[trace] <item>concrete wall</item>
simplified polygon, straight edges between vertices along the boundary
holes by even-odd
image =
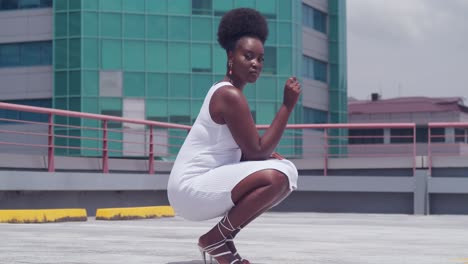
[[[322,159],[292,160],[299,170],[299,178],[298,189],[273,210],[286,211],[334,212],[412,214],[468,214],[468,168],[465,157],[438,157],[433,160],[432,178],[429,174],[427,158],[422,157],[416,162],[417,170],[413,172],[413,159],[366,158],[340,159],[330,160],[328,174],[324,176]],[[30,171],[34,168],[21,168],[22,164],[34,164],[37,170],[46,170],[47,160],[28,160],[17,157],[9,161],[10,168],[0,161],[0,208],[58,208],[81,207],[87,208],[90,215],[94,214],[94,210],[99,207],[115,207],[155,205],[168,204],[166,193],[167,180],[173,163],[158,161],[155,165],[157,171],[155,175],[147,175],[147,160],[111,160],[110,166],[113,173],[105,174],[99,172],[102,167],[99,159],[60,157],[55,160],[59,171],[54,173]],[[16,155],[7,155],[12,159]],[[83,171],[77,171],[78,166]]]

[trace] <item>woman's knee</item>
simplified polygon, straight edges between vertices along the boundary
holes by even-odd
[[[272,187],[273,188],[277,189],[278,192],[283,192],[289,189],[289,182],[287,176],[283,173],[279,171],[270,169],[271,170],[265,170],[265,176],[264,176],[269,183]]]

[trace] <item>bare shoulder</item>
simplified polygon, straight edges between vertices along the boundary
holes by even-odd
[[[228,103],[230,104],[234,103],[238,103],[246,100],[244,95],[241,90],[240,90],[233,86],[229,85],[226,85],[221,87],[213,94],[213,98],[217,98],[214,100],[218,101],[218,100],[224,103]]]

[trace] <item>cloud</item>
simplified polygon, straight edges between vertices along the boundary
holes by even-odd
[[[385,97],[427,95],[425,96],[459,96],[468,97],[468,76],[465,72],[468,67],[468,15],[468,0],[348,0],[348,85],[349,95],[359,98],[367,98],[373,92],[382,92]]]

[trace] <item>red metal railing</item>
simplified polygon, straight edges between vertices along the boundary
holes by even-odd
[[[41,122],[4,118],[0,118],[0,123],[9,123],[13,122],[34,127],[43,127],[42,131],[22,131],[18,129],[8,129],[0,124],[0,136],[8,134],[29,137],[43,136],[47,139],[41,143],[7,141],[4,136],[0,137],[0,146],[22,146],[28,148],[40,148],[47,149],[47,164],[49,172],[55,171],[55,157],[59,149],[94,151],[102,161],[102,172],[109,172],[109,159],[113,156],[139,155],[148,160],[148,173],[154,173],[154,160],[161,147],[177,149],[183,141],[190,126],[144,120],[138,120],[113,116],[77,112],[4,103],[0,103],[0,109],[42,114],[47,116],[47,121]],[[430,169],[432,166],[432,156],[445,154],[435,150],[453,143],[447,142],[434,143],[432,138],[442,137],[438,135],[431,135],[431,128],[468,128],[468,123],[430,123],[428,129],[429,142],[423,144],[428,150],[422,154],[417,154],[416,127],[415,123],[371,123],[367,124],[294,124],[288,125],[281,143],[278,147],[278,151],[289,158],[318,158],[323,160],[323,174],[327,175],[330,160],[342,158],[393,157],[407,157],[413,161],[413,172],[416,168],[416,155],[427,155]],[[94,141],[98,147],[91,147],[83,145],[78,146],[57,144],[61,139]],[[144,145],[145,151],[123,150],[112,148],[117,144],[127,144]],[[349,135],[349,131],[354,129],[364,130],[369,129],[385,131],[380,134],[370,135]],[[97,125],[88,125],[83,121],[71,124],[56,121],[60,117],[75,118],[81,120],[94,120]],[[91,136],[69,133],[61,133],[60,129],[95,131],[97,136]],[[146,138],[141,141],[112,137],[119,133],[123,135],[134,135]],[[402,129],[409,133],[395,135],[389,132],[394,129]],[[142,125],[143,129],[127,129],[126,124]],[[159,132],[159,129],[164,130],[173,129],[181,135]],[[175,144],[165,141],[164,137],[176,140]],[[269,125],[258,125],[259,130],[265,130]],[[463,145],[467,143],[468,133],[465,132]],[[123,128],[116,128],[115,123],[120,124]],[[463,144],[458,139],[453,144]],[[164,142],[158,144],[158,139]]]
[[[74,149],[78,148],[91,150],[102,151],[102,169],[104,173],[109,173],[109,152],[118,150],[113,150],[109,148],[109,142],[132,143],[143,143],[120,140],[113,140],[109,138],[109,132],[136,133],[123,129],[119,131],[108,127],[109,122],[127,123],[147,126],[149,135],[148,148],[148,173],[154,174],[154,160],[155,156],[154,147],[154,129],[175,129],[187,131],[191,128],[190,126],[153,121],[132,119],[112,116],[77,112],[21,105],[2,103],[0,101],[0,109],[35,113],[48,115],[48,122],[44,123],[31,121],[20,120],[0,118],[0,121],[12,123],[28,124],[36,126],[47,126],[47,133],[33,132],[29,132],[0,129],[0,133],[7,134],[17,134],[43,136],[47,137],[47,145],[4,141],[0,138],[0,145],[5,145],[31,147],[35,147],[40,148],[47,147],[48,164],[48,171],[51,172],[55,171],[55,162],[54,164],[55,150],[59,147],[54,143],[56,138],[68,138],[97,140],[101,140],[102,144],[102,148],[91,148],[67,146],[60,146],[60,148],[65,148]],[[57,135],[54,129],[58,127],[78,129],[89,129],[102,131],[102,139],[94,138],[88,138],[77,136],[71,136]],[[61,116],[95,120],[101,122],[102,126],[101,128],[79,126],[59,124],[53,120],[56,116]]]

